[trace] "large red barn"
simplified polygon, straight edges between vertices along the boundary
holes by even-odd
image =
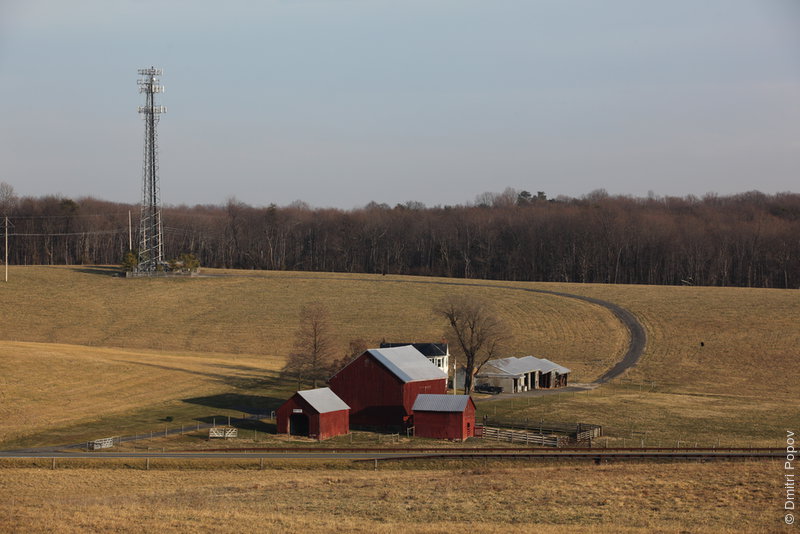
[[[283,404],[277,411],[277,433],[305,436],[321,440],[349,433],[349,417],[350,407],[328,388],[319,388],[311,390],[298,391]]]
[[[456,440],[464,440],[474,436],[475,418],[475,404],[469,395],[436,395],[420,394],[416,400],[413,407],[414,436]]]
[[[414,402],[419,394],[446,394],[447,375],[412,346],[397,347],[367,350],[334,375],[329,381],[329,387],[351,407],[351,423],[356,425],[384,427],[403,427],[409,422]]]

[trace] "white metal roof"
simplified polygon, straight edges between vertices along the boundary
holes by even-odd
[[[548,373],[554,370],[561,374],[565,374],[571,372],[568,368],[558,365],[553,362],[543,358],[538,358],[531,356],[526,356],[522,358],[511,357],[493,360],[489,360],[485,365],[495,369],[498,373],[493,373],[490,371],[482,370],[479,374],[485,376],[493,376],[504,375],[517,377],[527,373],[538,371],[541,373]]]
[[[400,379],[405,383],[417,381],[440,379],[446,379],[447,375],[414,347],[410,346],[376,349],[369,349],[368,352]]]
[[[350,407],[330,389],[328,387],[309,390],[299,391],[297,393],[319,413],[325,413],[350,409]]]
[[[426,394],[419,394],[414,403],[412,410],[415,411],[455,412],[463,412],[471,398],[467,395]]]
[[[520,375],[534,371],[537,369],[537,365],[526,358],[522,359],[514,357],[500,359],[489,362],[491,365],[499,370],[512,375]]]
[[[566,374],[571,372],[571,370],[567,368],[544,358],[538,359],[543,365],[548,367],[548,371],[543,371],[544,372],[549,372],[549,370],[555,369],[559,374]]]

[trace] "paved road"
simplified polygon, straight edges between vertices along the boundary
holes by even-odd
[[[293,459],[312,460],[353,460],[357,461],[476,458],[506,458],[533,459],[550,458],[573,459],[640,459],[644,458],[665,459],[768,459],[785,457],[785,449],[743,449],[725,450],[703,449],[599,449],[534,449],[499,452],[460,451],[424,452],[419,453],[394,451],[357,453],[328,451],[287,453],[251,452],[155,452],[138,453],[124,452],[84,452],[40,453],[0,452],[0,459],[125,459],[130,460],[161,459],[254,460],[258,459],[279,460]]]

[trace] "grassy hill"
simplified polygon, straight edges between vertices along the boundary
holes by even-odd
[[[490,298],[515,332],[513,355],[535,354],[560,362],[574,370],[573,380],[588,381],[600,375],[619,357],[627,343],[627,334],[609,311],[578,300],[508,289],[515,287],[537,288],[596,297],[619,304],[636,314],[648,330],[648,347],[640,365],[614,384],[581,396],[561,395],[522,402],[479,401],[479,413],[520,418],[595,422],[606,426],[612,440],[635,439],[776,444],[786,429],[799,424],[794,378],[800,373],[800,327],[800,295],[797,291],[744,289],[484,282],[407,277],[313,273],[206,271],[210,276],[187,279],[121,279],[105,268],[43,267],[11,267],[9,283],[0,285],[0,415],[6,422],[0,437],[5,444],[56,443],[113,428],[115,433],[148,428],[167,415],[190,422],[196,418],[228,413],[239,404],[275,406],[295,385],[278,382],[276,375],[292,345],[300,304],[316,298],[329,306],[343,355],[349,339],[362,338],[374,345],[381,340],[439,340],[445,327],[430,309],[447,292],[466,292]],[[235,399],[235,403],[187,401],[216,396]]]

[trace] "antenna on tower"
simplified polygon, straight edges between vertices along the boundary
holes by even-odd
[[[138,112],[143,115],[145,122],[144,158],[140,232],[139,262],[136,270],[140,273],[154,273],[160,270],[164,264],[159,180],[158,175],[157,135],[156,128],[160,114],[167,112],[165,106],[156,105],[155,94],[164,92],[164,88],[157,77],[163,75],[163,69],[152,67],[137,70],[140,77],[137,81],[139,92],[145,94],[145,105],[138,108]]]

